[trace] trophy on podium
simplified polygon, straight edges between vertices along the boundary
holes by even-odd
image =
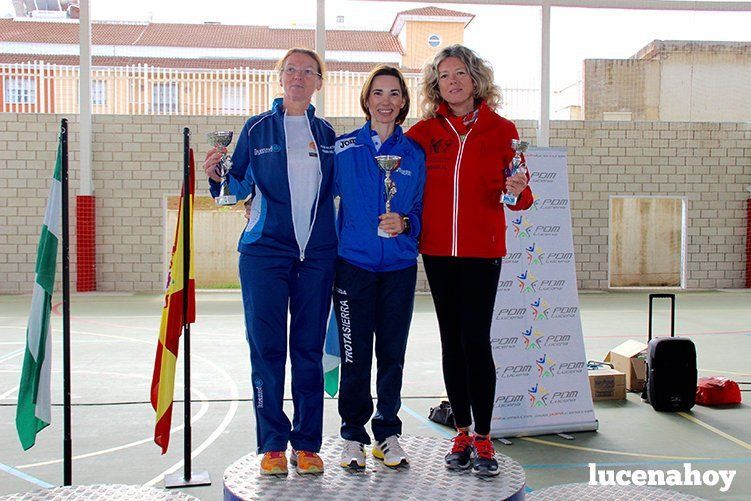
[[[390,207],[391,201],[397,192],[397,188],[394,182],[391,178],[391,173],[399,167],[401,160],[401,156],[391,155],[377,155],[375,159],[380,169],[384,171],[385,175],[384,184],[385,203],[386,213],[390,213]],[[378,236],[385,238],[391,238],[390,234],[378,228]]]
[[[227,176],[232,167],[232,162],[230,157],[224,152],[219,163],[219,174],[221,178],[219,195],[215,199],[217,205],[222,206],[235,205],[237,200],[235,195],[230,194],[228,185]],[[213,147],[222,147],[226,148],[231,143],[233,136],[233,131],[215,131],[207,134],[209,142]]]
[[[507,179],[513,176],[519,172],[526,173],[526,163],[521,155],[528,149],[529,143],[518,139],[511,139],[511,146],[515,153],[510,166],[506,167],[505,172],[505,176]],[[519,197],[506,191],[505,190],[501,198],[501,203],[508,205],[515,205]]]

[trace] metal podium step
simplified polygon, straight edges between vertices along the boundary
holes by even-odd
[[[455,472],[447,470],[444,465],[444,457],[451,447],[451,443],[448,439],[408,436],[401,436],[400,442],[410,458],[411,464],[409,468],[393,470],[372,457],[367,447],[367,465],[365,471],[353,473],[340,467],[339,463],[342,441],[339,437],[325,437],[320,454],[325,464],[325,473],[320,476],[299,476],[292,468],[285,478],[267,477],[259,475],[260,457],[254,453],[246,455],[228,467],[224,474],[224,499],[233,501],[263,499],[271,500],[296,499],[356,500],[363,499],[392,500],[430,500],[467,499],[523,500],[526,477],[521,464],[506,456],[496,454],[501,470],[500,476],[488,479],[479,478],[468,472]]]

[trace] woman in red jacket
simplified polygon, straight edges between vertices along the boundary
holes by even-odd
[[[505,172],[514,155],[510,141],[518,138],[516,126],[493,111],[500,105],[500,90],[494,83],[492,68],[472,51],[460,45],[445,47],[425,68],[423,76],[423,119],[407,132],[425,149],[427,174],[423,202],[423,225],[420,247],[438,319],[442,346],[442,360],[444,379],[458,432],[451,451],[444,460],[449,469],[472,469],[477,475],[494,476],[500,472],[489,435],[495,392],[495,368],[490,341],[490,329],[502,258],[506,254],[504,209],[499,199],[505,190],[519,196],[511,210],[527,209],[534,202],[525,173],[506,178]],[[474,419],[474,436],[469,434]]]

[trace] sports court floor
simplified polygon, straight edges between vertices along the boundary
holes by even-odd
[[[152,440],[154,414],[148,400],[163,295],[124,295],[88,294],[72,296],[72,321],[73,480],[77,484],[146,484],[161,487],[164,473],[182,470],[182,404],[175,403],[171,448],[164,457]],[[589,481],[588,463],[596,462],[600,468],[669,470],[690,462],[694,469],[737,470],[730,491],[721,494],[718,487],[678,487],[678,491],[707,499],[751,499],[751,393],[744,393],[744,405],[723,409],[697,406],[688,414],[657,413],[632,393],[626,401],[595,403],[600,431],[575,434],[573,441],[554,435],[513,439],[513,445],[496,445],[497,451],[518,460],[526,470],[529,491],[557,484]],[[192,330],[193,471],[209,470],[213,485],[184,490],[203,500],[222,499],[222,473],[229,464],[255,449],[248,359],[239,291],[203,291],[198,294],[198,319]],[[23,453],[13,423],[30,296],[0,296],[0,496],[62,483],[62,402],[60,316],[56,314],[53,325],[53,424],[38,435],[37,446]],[[751,381],[751,292],[744,290],[683,292],[677,294],[676,332],[696,342],[700,376],[721,375],[740,381]],[[429,408],[439,402],[443,392],[437,324],[430,297],[418,295],[408,348],[401,415],[405,434],[448,438],[450,431],[426,420]],[[588,359],[601,359],[610,349],[627,339],[646,339],[647,291],[611,292],[580,293],[582,323]],[[336,436],[339,424],[336,399],[326,399],[324,433]],[[667,313],[657,310],[656,332],[667,332]],[[182,398],[182,368],[179,364],[176,399]]]

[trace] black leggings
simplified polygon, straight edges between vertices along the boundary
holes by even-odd
[[[465,258],[422,255],[438,319],[442,346],[442,361],[445,386],[454,415],[456,428],[468,427],[474,422],[475,433],[489,435],[495,394],[496,376],[490,341],[490,330],[501,265],[501,258]]]

